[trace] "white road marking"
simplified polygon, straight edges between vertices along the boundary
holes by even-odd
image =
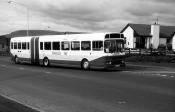
[[[174,78],[174,76],[169,76],[172,78]]]
[[[171,68],[173,67],[168,67],[155,65],[147,65],[135,64],[131,64],[129,62],[127,65],[134,66],[138,67],[136,66],[141,67],[153,67],[156,68],[154,67],[158,68],[156,67],[161,68]]]
[[[155,75],[164,74],[175,74],[175,72],[173,70],[172,72],[166,71],[123,71],[121,72],[125,72],[129,73],[127,72],[134,73],[139,73],[146,74],[147,73]]]
[[[132,72],[130,71],[121,71],[124,72]]]
[[[22,67],[19,68],[20,70],[24,70],[24,68]]]
[[[153,74],[151,75],[157,76],[161,76],[161,74]]]
[[[1,65],[1,67],[6,67],[6,65]]]
[[[116,103],[121,104],[126,104],[126,101],[119,101]]]
[[[167,77],[167,75],[159,75],[163,77]]]
[[[174,71],[170,72],[172,71],[121,71],[127,73],[132,73],[140,75],[149,76],[155,76],[164,78],[171,77],[169,78],[174,78],[175,76],[175,72]]]
[[[52,73],[48,71],[44,73],[50,74]]]

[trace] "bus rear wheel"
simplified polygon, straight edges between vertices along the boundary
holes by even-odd
[[[86,59],[82,61],[81,65],[82,69],[87,70],[90,68],[90,64],[88,60],[86,60]]]
[[[49,66],[49,59],[48,58],[44,58],[43,61],[43,66],[45,66],[45,67]]]

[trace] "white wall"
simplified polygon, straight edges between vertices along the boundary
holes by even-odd
[[[160,38],[159,41],[159,46],[161,44],[166,45],[167,43],[167,39],[165,38]]]
[[[175,52],[175,34],[172,39],[172,48]]]
[[[159,45],[159,39],[160,29],[160,25],[156,24],[152,24],[154,25],[151,25],[151,29],[152,39],[151,43],[152,43],[154,49],[157,49]]]
[[[126,48],[134,48],[134,30],[129,26],[128,26],[123,33],[126,38]]]
[[[146,48],[149,49],[151,45],[151,41],[152,37],[147,37],[145,43],[146,41],[145,45],[146,43]]]

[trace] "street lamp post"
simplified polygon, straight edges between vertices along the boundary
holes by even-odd
[[[27,6],[24,4],[14,1],[8,1],[9,4],[13,4],[11,3],[17,4],[26,8],[27,14],[27,36],[29,36],[29,10],[28,6]]]

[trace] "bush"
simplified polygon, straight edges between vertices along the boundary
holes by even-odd
[[[167,44],[167,47],[168,51],[172,51],[172,44]]]
[[[162,44],[161,43],[158,47],[158,50],[166,50],[166,45]]]
[[[166,45],[162,44],[161,43],[158,47],[159,56],[160,55],[165,55],[166,53]]]

